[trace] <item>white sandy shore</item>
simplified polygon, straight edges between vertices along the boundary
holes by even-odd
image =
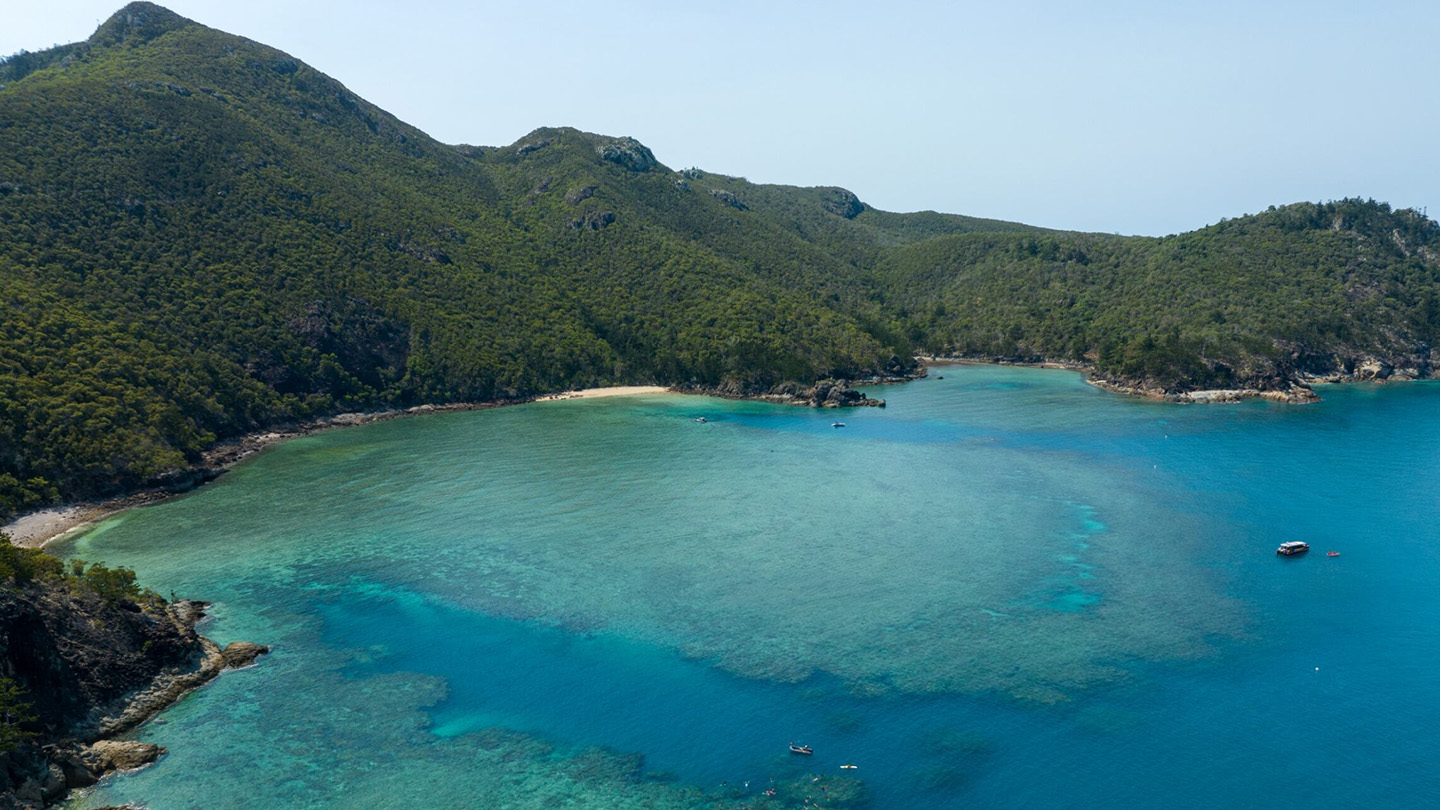
[[[83,504],[50,508],[27,514],[0,528],[0,533],[8,534],[15,545],[28,548],[41,548],[73,531],[117,512],[125,507],[107,508],[101,505]]]
[[[540,397],[536,401],[548,401],[615,397],[620,396],[649,395],[671,393],[671,389],[663,386],[615,386],[571,391]]]

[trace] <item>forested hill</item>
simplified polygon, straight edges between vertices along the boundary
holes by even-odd
[[[342,410],[447,401],[504,399],[609,382],[720,385],[758,392],[783,382],[904,372],[920,352],[1081,359],[1109,377],[1169,389],[1226,384],[1284,388],[1303,371],[1334,371],[1372,356],[1427,373],[1437,323],[1437,225],[1418,214],[1360,201],[1293,206],[1166,239],[1123,239],[936,213],[896,214],[874,210],[843,189],[766,186],[694,169],[672,171],[637,140],[542,128],[506,147],[451,146],[434,141],[286,53],[191,22],[155,5],[134,2],[85,41],[0,62],[0,514],[61,499],[130,490],[184,465],[214,441],[265,425]]]
[[[975,234],[937,238],[889,252],[881,262],[882,285],[913,322],[910,333],[943,352],[993,358],[1081,360],[1093,366],[1099,378],[1158,393],[1223,388],[1283,391],[1323,378],[1433,377],[1440,355],[1440,225],[1417,212],[1370,201],[1346,200],[1323,204],[1299,203],[1161,239],[1069,233],[1034,235]]]

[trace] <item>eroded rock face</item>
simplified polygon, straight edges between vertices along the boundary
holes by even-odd
[[[1365,357],[1355,366],[1355,378],[1362,380],[1384,380],[1391,376],[1394,370],[1390,363],[1384,361],[1374,357]]]
[[[660,165],[651,151],[637,140],[627,136],[610,141],[597,147],[597,151],[602,159],[615,163],[633,171],[640,172],[650,171]]]

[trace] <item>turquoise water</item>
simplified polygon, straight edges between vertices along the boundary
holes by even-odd
[[[261,666],[225,675],[138,732],[172,752],[154,768],[113,779],[75,802],[77,809],[133,801],[169,808],[641,808],[920,807],[1429,807],[1440,792],[1440,699],[1433,688],[1440,652],[1434,621],[1440,611],[1440,384],[1328,387],[1320,405],[1171,406],[1105,395],[1066,371],[950,366],[936,378],[881,390],[891,407],[837,413],[681,396],[565,401],[393,421],[304,437],[268,451],[192,496],[110,519],[62,551],[135,568],[156,591],[214,600],[210,636],[275,644]],[[1307,538],[1317,551],[1302,559],[1277,559],[1275,544]],[[814,746],[812,759],[787,754],[791,739]]]

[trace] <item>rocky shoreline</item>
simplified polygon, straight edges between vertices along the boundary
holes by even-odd
[[[1113,393],[1175,403],[1202,404],[1216,404],[1233,403],[1256,398],[1292,404],[1317,403],[1321,398],[1307,386],[1299,385],[1283,390],[1273,390],[1250,388],[1228,389],[1208,389],[1178,392],[1169,392],[1159,388],[1148,388],[1130,385],[1087,375],[1087,382],[1096,387]]]
[[[1298,372],[1289,377],[1276,377],[1273,387],[1244,387],[1224,389],[1200,389],[1176,391],[1138,381],[1123,380],[1098,376],[1093,364],[1044,358],[1013,358],[958,356],[921,356],[916,359],[931,365],[962,364],[1015,366],[1071,370],[1082,373],[1087,383],[1112,393],[1180,404],[1223,404],[1258,398],[1290,404],[1306,404],[1320,401],[1321,397],[1313,390],[1313,385],[1364,382],[1395,382],[1437,378],[1436,369],[1426,365],[1396,366],[1374,357],[1366,356],[1346,364],[1350,369],[1316,373]]]
[[[19,686],[35,718],[23,726],[35,734],[0,754],[0,810],[36,810],[58,802],[73,790],[89,787],[110,773],[146,767],[167,753],[163,746],[120,738],[226,670],[250,666],[270,648],[238,641],[222,649],[194,629],[205,616],[206,603],[184,600],[167,604],[155,597],[115,600],[81,592],[66,584],[33,582],[0,588],[0,675]]]
[[[784,383],[769,387],[760,387],[734,383],[718,386],[693,385],[677,386],[671,389],[681,393],[737,400],[750,400],[813,408],[886,407],[886,400],[869,397],[866,393],[856,390],[852,386],[901,383],[924,377],[927,373],[922,366],[915,374],[877,377],[856,380],[826,379],[811,385],[800,383]]]

